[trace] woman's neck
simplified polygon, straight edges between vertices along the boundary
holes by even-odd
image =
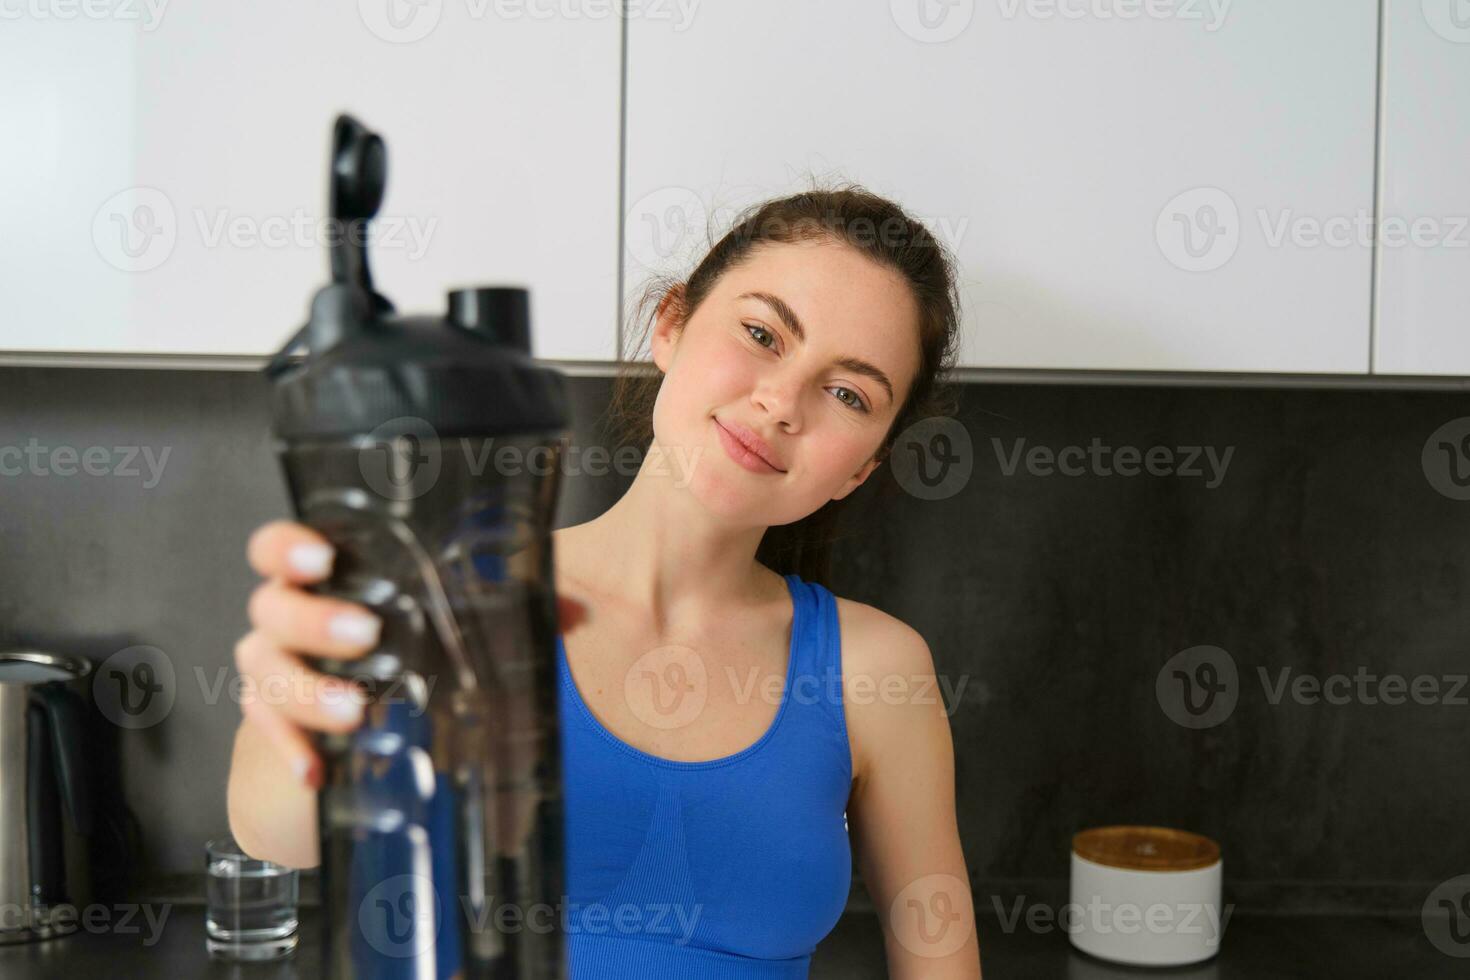
[[[784,598],[784,581],[754,558],[766,528],[721,526],[688,492],[644,465],[627,492],[604,514],[588,522],[556,532],[557,565],[566,571],[570,589],[587,591],[589,601],[612,599],[644,611],[658,630],[682,622],[708,622],[712,616],[728,615],[732,608],[745,608]]]

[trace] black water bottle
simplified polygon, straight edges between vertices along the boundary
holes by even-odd
[[[566,976],[562,914],[564,833],[555,659],[557,627],[551,531],[569,430],[563,377],[530,358],[529,292],[513,286],[456,290],[440,315],[403,316],[374,288],[367,263],[366,228],[382,201],[386,175],[385,143],[348,115],[335,121],[330,172],[332,281],[314,294],[308,322],[265,369],[274,385],[274,431],[296,514],[330,540],[337,552],[331,579],[316,591],[367,605],[384,623],[377,648],[358,660],[313,659],[314,668],[359,682],[369,693],[363,725],[353,733],[315,735],[326,768],[319,798],[324,966],[328,978],[504,978],[558,980]]]

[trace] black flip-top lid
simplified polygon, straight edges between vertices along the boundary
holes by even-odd
[[[336,233],[330,250],[333,281],[314,295],[307,324],[275,355],[265,372],[275,383],[274,417],[276,434],[285,439],[339,438],[371,434],[381,425],[406,417],[421,420],[440,436],[501,435],[559,430],[569,425],[563,374],[534,362],[531,356],[529,294],[526,288],[508,284],[450,291],[447,311],[441,316],[401,316],[373,287],[365,250],[366,225],[380,207],[386,180],[386,150],[381,138],[344,113],[335,121],[330,178],[331,213]]]

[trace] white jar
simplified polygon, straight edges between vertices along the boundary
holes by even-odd
[[[1064,921],[1074,947],[1104,960],[1132,965],[1161,966],[1197,963],[1216,955],[1227,922],[1221,902],[1223,865],[1218,844],[1206,837],[1170,828],[1139,826],[1116,826],[1090,829],[1074,835],[1071,856],[1071,902]]]

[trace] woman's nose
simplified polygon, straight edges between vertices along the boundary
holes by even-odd
[[[785,431],[790,431],[795,427],[799,427],[800,391],[797,380],[791,379],[767,379],[758,384],[752,395],[751,401],[755,405],[764,410],[770,424]]]

